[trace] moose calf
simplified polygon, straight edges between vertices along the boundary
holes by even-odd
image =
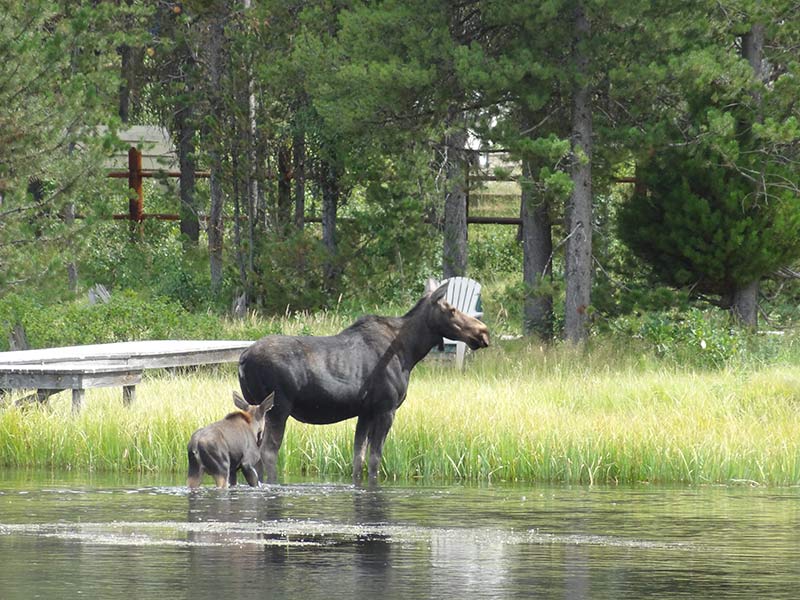
[[[250,486],[255,487],[259,485],[259,477],[256,467],[260,461],[260,452],[259,447],[265,424],[265,415],[273,407],[274,393],[269,394],[259,405],[250,405],[234,390],[233,395],[234,403],[239,410],[231,413],[221,420],[213,423],[194,432],[188,444],[188,488],[197,488],[200,484],[202,476],[205,471],[212,476],[218,488],[224,488],[236,484],[237,471],[241,470]]]

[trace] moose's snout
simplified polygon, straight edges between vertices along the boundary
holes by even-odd
[[[482,332],[480,336],[480,347],[485,348],[489,346],[490,344],[489,338],[488,331],[484,332]]]
[[[481,327],[470,336],[468,343],[470,349],[475,350],[488,347],[490,344],[488,329],[486,326],[481,324]]]

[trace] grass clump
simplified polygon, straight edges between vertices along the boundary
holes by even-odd
[[[464,373],[430,360],[415,369],[405,404],[400,408],[384,449],[383,476],[393,479],[421,478],[439,480],[556,482],[590,484],[609,483],[735,483],[789,485],[800,484],[800,373],[791,363],[738,369],[696,370],[660,364],[634,352],[612,359],[610,353],[540,348],[517,343],[499,344],[474,356]],[[88,390],[83,412],[71,415],[69,393],[54,397],[48,405],[19,407],[8,401],[0,410],[0,466],[87,470],[92,471],[181,472],[186,469],[186,444],[192,432],[232,411],[231,390],[239,387],[233,369],[222,368],[181,375],[148,376],[138,388],[135,404],[123,408],[119,388]],[[283,476],[304,475],[350,477],[355,420],[327,426],[309,426],[290,420],[278,464]]]

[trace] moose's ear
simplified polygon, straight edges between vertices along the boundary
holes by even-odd
[[[431,294],[430,298],[431,302],[437,302],[445,296],[448,286],[449,281],[440,286]]]
[[[439,287],[439,283],[437,279],[430,277],[425,281],[424,295],[428,295],[432,293]]]
[[[247,411],[250,407],[250,406],[238,392],[234,390],[233,393],[233,401],[236,407],[243,411]]]

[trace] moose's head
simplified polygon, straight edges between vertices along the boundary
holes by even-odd
[[[256,439],[257,445],[260,445],[265,427],[265,414],[273,407],[274,399],[274,392],[271,392],[259,405],[252,405],[248,403],[244,399],[237,391],[233,391],[233,401],[237,408],[245,415],[247,420]]]
[[[428,291],[428,302],[430,306],[428,313],[428,319],[429,327],[439,335],[445,338],[464,342],[472,350],[489,347],[489,332],[487,327],[482,321],[459,310],[446,301],[446,295],[448,283],[435,287],[435,280],[428,280],[426,287]]]

